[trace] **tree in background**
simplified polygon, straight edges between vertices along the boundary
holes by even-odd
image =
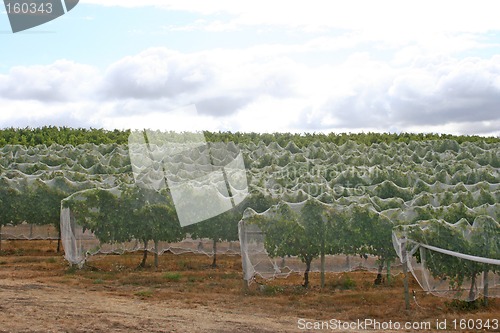
[[[193,239],[200,238],[207,238],[212,240],[212,248],[213,260],[211,265],[212,269],[217,267],[217,243],[226,241],[229,242],[238,240],[238,223],[241,218],[241,213],[235,209],[230,210],[204,221],[188,227],[187,230]]]
[[[58,232],[58,237],[57,252],[60,252],[61,231],[60,226],[60,214],[61,200],[68,196],[65,192],[55,187],[51,187],[41,180],[37,179],[20,193],[19,204],[19,212],[18,216],[21,221],[24,221],[30,224],[30,238],[32,238],[31,232],[33,225],[51,225],[55,227]]]
[[[424,262],[425,266],[435,278],[449,281],[451,290],[455,290],[458,296],[462,293],[462,287],[466,278],[471,279],[471,285],[468,296],[469,300],[475,299],[476,276],[483,270],[483,265],[479,263],[424,248],[418,255],[418,259]],[[463,219],[454,224],[450,224],[442,220],[430,220],[425,222],[425,225],[417,225],[409,228],[409,238],[417,242],[460,253],[471,254],[470,244],[464,236],[466,231],[470,226],[466,220]]]
[[[154,266],[158,269],[159,242],[163,241],[170,242],[176,242],[182,240],[185,235],[180,225],[169,193],[165,191],[160,192],[135,186],[123,186],[115,193],[109,190],[96,189],[83,192],[66,203],[78,220],[79,224],[85,229],[89,229],[98,238],[101,243],[120,243],[129,241],[133,239],[140,240],[144,246],[144,254],[140,266],[144,268],[146,261],[149,241],[154,241]]]
[[[494,259],[500,259],[500,224],[493,219],[492,217],[483,215],[476,218],[473,225],[470,229],[468,236],[469,242],[471,249],[471,254],[480,257]],[[489,289],[489,272],[497,273],[500,272],[500,266],[496,265],[482,264],[482,267],[477,267],[484,273],[483,286],[483,292],[485,305],[488,305]]]
[[[0,183],[0,252],[1,250],[2,230],[2,226],[10,224],[16,224],[20,222],[19,215],[20,209],[19,204],[20,202],[21,192],[9,186],[10,185],[3,180],[1,185]]]
[[[324,220],[317,218],[318,216],[313,204],[300,212],[294,212],[286,203],[280,203],[272,208],[275,211],[268,216],[261,216],[253,220],[259,227],[265,235],[264,245],[269,255],[273,257],[297,256],[306,266],[304,274],[304,283],[303,285],[306,289],[309,285],[309,276],[312,260],[320,256],[322,249],[321,241],[319,241],[320,234],[324,227]],[[312,217],[312,220],[304,221],[304,217]]]

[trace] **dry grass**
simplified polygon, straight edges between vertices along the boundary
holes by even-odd
[[[307,289],[302,288],[303,277],[294,273],[287,278],[253,283],[246,291],[243,287],[240,256],[219,256],[217,269],[210,268],[212,258],[202,255],[189,254],[175,255],[168,253],[160,256],[160,268],[157,270],[150,266],[142,269],[137,268],[142,258],[142,253],[132,253],[121,255],[96,256],[89,262],[89,266],[81,270],[70,269],[60,253],[54,253],[57,245],[55,241],[3,241],[0,259],[0,277],[16,279],[35,279],[42,283],[73,285],[83,289],[103,291],[118,296],[140,299],[147,302],[175,299],[180,300],[188,307],[218,305],[236,313],[247,313],[257,306],[260,311],[274,315],[284,315],[321,320],[335,319],[352,320],[368,318],[397,321],[433,321],[440,319],[491,319],[500,317],[500,300],[492,300],[489,307],[469,311],[459,310],[448,305],[449,300],[438,298],[423,292],[415,281],[411,281],[410,288],[416,291],[418,306],[412,301],[412,311],[404,311],[403,280],[401,275],[394,276],[390,284],[378,286],[373,285],[375,274],[365,272],[357,272],[338,274],[326,273],[326,286],[321,290],[319,273],[312,273],[310,279],[311,288]],[[153,262],[152,256],[147,259],[149,265]]]

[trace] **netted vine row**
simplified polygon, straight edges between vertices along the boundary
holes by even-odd
[[[255,274],[270,277],[297,271],[317,270],[338,271],[371,267],[379,272],[383,263],[388,269],[395,259],[413,262],[413,272],[426,290],[468,299],[479,297],[480,293],[470,291],[487,287],[490,297],[498,290],[498,271],[493,264],[482,270],[471,264],[471,272],[463,269],[459,278],[436,263],[440,255],[454,257],[455,253],[494,260],[500,259],[497,249],[500,236],[497,226],[500,216],[500,143],[468,142],[458,143],[452,140],[438,140],[365,145],[349,141],[341,145],[319,142],[299,147],[292,142],[282,147],[276,143],[216,144],[211,147],[210,157],[196,149],[165,160],[157,158],[162,146],[151,145],[152,154],[142,156],[142,164],[155,166],[156,171],[166,166],[172,174],[164,176],[178,183],[189,180],[192,191],[211,182],[209,167],[193,168],[193,165],[226,165],[241,151],[246,172],[249,196],[235,208],[224,214],[188,229],[182,227],[179,235],[175,231],[175,209],[167,191],[158,199],[158,191],[147,194],[135,192],[138,179],[143,185],[159,180],[143,170],[143,165],[133,165],[130,158],[134,151],[127,145],[34,146],[5,146],[0,149],[0,225],[24,223],[59,225],[60,202],[65,198],[63,208],[66,223],[73,234],[67,247],[73,247],[78,255],[67,258],[79,263],[90,254],[109,251],[137,250],[147,248],[159,254],[187,236],[212,238],[218,241],[238,239],[236,223],[243,217],[240,227],[240,239],[246,278],[250,280]],[[455,246],[434,235],[445,235],[443,225],[476,226],[486,223],[478,221],[490,221],[487,233],[469,238],[470,232],[454,233]],[[479,252],[469,244],[471,238],[475,242],[482,237],[492,245],[488,252]],[[221,197],[244,190],[236,186],[219,186]],[[405,244],[406,258],[398,245],[393,248],[403,237],[408,240]],[[155,237],[162,230],[171,231],[173,236]],[[141,236],[141,228],[152,230],[149,236]],[[413,248],[417,245],[429,252],[423,254]],[[293,256],[304,263],[295,265]],[[322,258],[322,264],[316,264],[315,258]],[[439,249],[449,250],[453,253],[441,253]],[[195,240],[189,247],[199,247]],[[142,185],[140,192],[149,190]]]

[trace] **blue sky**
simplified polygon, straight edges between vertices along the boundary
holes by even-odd
[[[56,125],[79,127],[130,128],[154,128],[180,130],[201,130],[321,132],[404,132],[434,132],[459,134],[500,135],[500,26],[493,1],[480,1],[469,4],[449,1],[408,3],[397,1],[352,1],[348,3],[316,0],[307,2],[267,1],[240,2],[219,0],[210,1],[144,0],[139,3],[128,0],[82,0],[72,11],[50,23],[12,35],[5,10],[0,15],[0,127]]]

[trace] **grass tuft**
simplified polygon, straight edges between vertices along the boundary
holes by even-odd
[[[327,284],[331,289],[350,290],[351,290],[355,289],[357,285],[356,281],[351,278],[348,274],[342,274],[338,279],[331,281]]]
[[[144,291],[139,291],[135,293],[135,295],[140,297],[143,298],[148,298],[153,296],[153,291],[151,290],[142,290]]]
[[[163,278],[169,281],[176,282],[180,281],[182,277],[181,273],[177,272],[168,272],[163,275]]]

